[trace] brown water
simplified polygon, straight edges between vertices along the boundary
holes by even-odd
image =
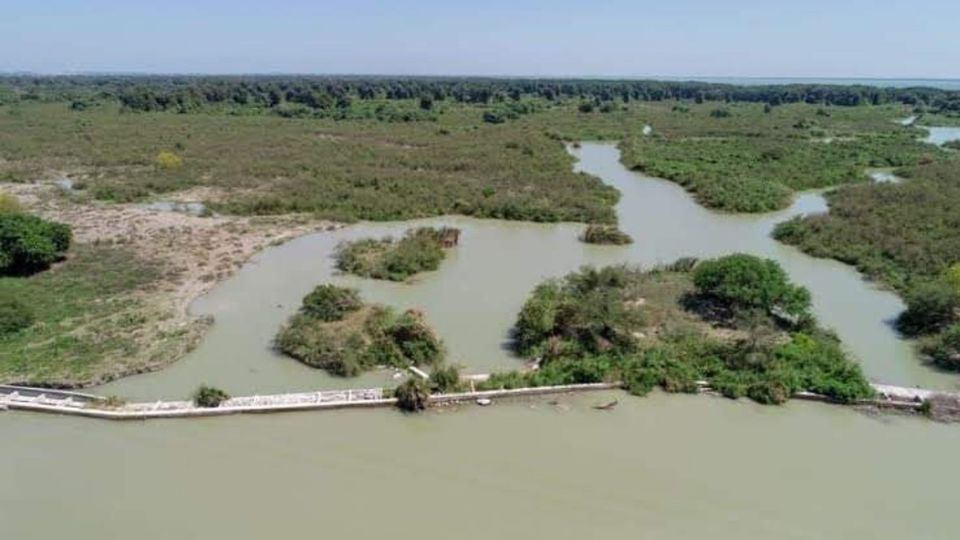
[[[539,401],[461,408],[410,418],[391,411],[348,411],[119,424],[9,412],[0,414],[0,538],[276,538],[295,536],[514,538],[954,538],[959,429],[912,418],[873,418],[845,408],[797,402],[778,408],[704,397],[656,395],[643,399],[618,395],[622,405],[607,414],[589,408],[609,396],[594,394],[563,398],[558,406]],[[953,387],[957,379],[925,369],[887,324],[902,306],[895,296],[864,283],[855,272],[836,262],[812,259],[768,239],[771,226],[793,213],[823,210],[823,199],[813,193],[800,197],[789,211],[761,216],[728,216],[702,210],[677,186],[624,171],[612,146],[588,144],[575,151],[582,169],[600,176],[624,192],[619,209],[622,227],[637,240],[630,248],[588,246],[575,241],[581,226],[517,224],[456,218],[419,221],[463,227],[462,243],[440,269],[411,284],[389,284],[332,275],[330,251],[340,239],[400,232],[414,223],[353,226],[333,234],[311,235],[267,251],[194,306],[198,312],[213,314],[217,322],[200,349],[167,370],[106,385],[98,391],[140,397],[184,397],[203,380],[239,394],[382,383],[390,374],[374,374],[359,380],[334,379],[270,352],[270,338],[310,288],[326,280],[357,285],[369,300],[422,309],[447,342],[453,358],[477,372],[518,365],[502,346],[516,311],[535,282],[590,264],[628,262],[649,265],[687,255],[707,256],[742,250],[778,259],[796,280],[812,289],[817,314],[826,325],[834,327],[873,380]]]

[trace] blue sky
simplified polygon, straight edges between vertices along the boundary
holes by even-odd
[[[88,71],[190,73],[338,73],[573,76],[662,76],[960,78],[960,0],[797,0],[786,2],[751,0],[667,0],[651,1],[492,0],[468,2],[430,0],[388,1],[360,0],[325,1],[175,0],[92,0],[0,0],[0,71],[75,72]]]

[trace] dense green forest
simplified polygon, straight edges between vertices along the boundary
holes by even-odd
[[[586,101],[585,109],[608,102],[687,100],[699,102],[745,102],[770,104],[801,103],[849,106],[895,103],[930,107],[934,111],[960,113],[960,92],[930,88],[882,88],[859,85],[796,84],[782,85],[736,85],[688,81],[473,78],[251,75],[247,76],[62,76],[58,77],[10,76],[0,78],[0,100],[70,101],[77,108],[86,107],[90,100],[115,100],[132,110],[189,112],[209,107],[234,107],[272,110],[281,114],[301,108],[332,114],[349,108],[355,101],[390,100],[417,100],[419,110],[430,111],[437,102],[451,101],[463,103],[482,104],[533,97],[547,100],[576,99]]]

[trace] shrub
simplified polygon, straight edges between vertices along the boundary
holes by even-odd
[[[362,304],[358,292],[354,289],[344,288],[329,284],[325,284],[317,287],[302,300],[301,312],[309,317],[326,322],[342,320],[348,314],[361,308]]]
[[[194,393],[193,400],[196,406],[207,408],[214,408],[219,407],[222,402],[231,398],[226,392],[217,388],[203,385]]]
[[[715,259],[704,261],[697,266],[694,272],[694,282],[700,294],[715,298],[735,309],[761,309],[770,314],[784,315],[795,322],[810,317],[809,312],[811,301],[809,292],[803,287],[795,286],[790,283],[786,274],[777,262],[744,254],[736,254]]]
[[[630,350],[634,344],[633,331],[642,322],[639,312],[630,307],[627,287],[631,279],[640,273],[622,266],[615,266],[601,269],[586,267],[559,280],[546,281],[538,286],[522,308],[515,326],[514,334],[516,349],[523,355],[540,355],[551,358],[588,351],[594,353]]]
[[[292,317],[276,336],[274,345],[282,352],[312,367],[324,369],[334,375],[351,377],[380,366],[404,368],[414,365],[437,365],[442,361],[445,351],[441,341],[423,319],[422,313],[410,310],[398,316],[391,308],[374,305],[352,304],[359,301],[353,290],[333,288],[334,294],[323,293],[323,299],[333,298],[335,308],[346,298],[351,310],[323,308],[319,312],[322,316],[313,316],[303,310]],[[338,313],[343,314],[341,318],[333,318]],[[352,294],[341,295],[344,290]]]
[[[413,377],[408,379],[394,390],[394,394],[397,399],[397,407],[406,412],[419,412],[424,410],[429,406],[430,390],[427,382],[417,377]]]
[[[922,349],[923,353],[928,356],[933,363],[941,368],[953,371],[960,371],[960,325],[955,324],[946,329],[934,338],[923,344]]]
[[[404,358],[414,365],[432,365],[438,363],[443,357],[443,348],[441,342],[430,327],[425,322],[422,314],[416,311],[408,310],[390,325],[384,329],[384,333],[390,337],[392,342],[399,348]]]
[[[438,393],[451,393],[459,391],[462,387],[461,378],[459,369],[453,365],[437,366],[430,374],[429,380],[431,391]]]
[[[908,291],[905,300],[908,308],[899,316],[897,323],[898,328],[904,333],[912,336],[935,332],[951,324],[957,320],[957,312],[960,307],[960,292],[944,280],[935,280],[919,284]]]
[[[31,309],[20,301],[15,298],[5,295],[0,298],[0,337],[16,333],[31,326],[34,322],[35,318]]]
[[[495,124],[500,124],[506,121],[505,117],[501,114],[493,111],[486,111],[482,114],[482,118],[484,122]]]
[[[585,230],[580,238],[584,243],[620,245],[630,244],[634,241],[629,235],[619,229],[615,226],[609,225],[591,224]]]
[[[436,270],[445,257],[444,247],[455,245],[459,240],[460,230],[453,228],[436,228],[423,227],[408,231],[400,240],[396,241],[390,238],[380,240],[366,239],[339,244],[335,255],[338,269],[342,271],[369,278],[402,281],[420,272]]]
[[[160,151],[157,155],[154,161],[158,169],[165,170],[171,170],[181,168],[184,160],[172,152],[168,151]]]
[[[28,273],[44,269],[64,255],[70,244],[72,236],[70,228],[66,225],[47,221],[35,216],[22,214],[0,214],[0,273],[9,275]]]
[[[23,212],[23,207],[17,198],[10,194],[4,192],[0,192],[0,214],[18,214]]]

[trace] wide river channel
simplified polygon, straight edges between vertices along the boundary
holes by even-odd
[[[329,537],[456,538],[956,538],[955,490],[960,483],[960,428],[909,417],[875,417],[841,407],[810,403],[771,407],[710,397],[656,394],[640,399],[612,393],[622,401],[614,411],[598,412],[590,406],[609,397],[598,394],[450,409],[412,417],[386,410],[325,412],[130,423],[117,423],[9,412],[0,414],[0,538],[126,538],[147,539]],[[801,194],[789,210],[757,216],[725,215],[702,209],[677,185],[625,170],[614,145],[590,143],[571,149],[578,170],[598,176],[621,191],[620,224],[636,241],[628,247],[590,246],[576,241],[583,225],[514,223],[454,217],[399,223],[354,225],[335,232],[309,235],[265,251],[192,307],[217,320],[204,342],[186,358],[161,372],[116,381],[96,391],[139,399],[184,398],[202,381],[237,395],[326,388],[377,386],[390,382],[389,372],[339,380],[273,353],[271,337],[313,286],[327,281],[358,287],[367,300],[422,310],[447,343],[450,359],[476,373],[519,366],[505,347],[513,319],[530,290],[544,278],[563,275],[583,265],[636,264],[647,267],[682,257],[747,252],[779,260],[795,281],[811,289],[818,318],[836,331],[872,381],[955,389],[960,378],[926,368],[890,327],[903,303],[839,262],[811,258],[768,237],[775,224],[795,214],[825,211],[824,199],[817,193]],[[440,269],[409,284],[384,283],[336,275],[330,255],[336,244],[346,239],[397,234],[413,226],[443,224],[462,228],[461,246],[452,251]]]

